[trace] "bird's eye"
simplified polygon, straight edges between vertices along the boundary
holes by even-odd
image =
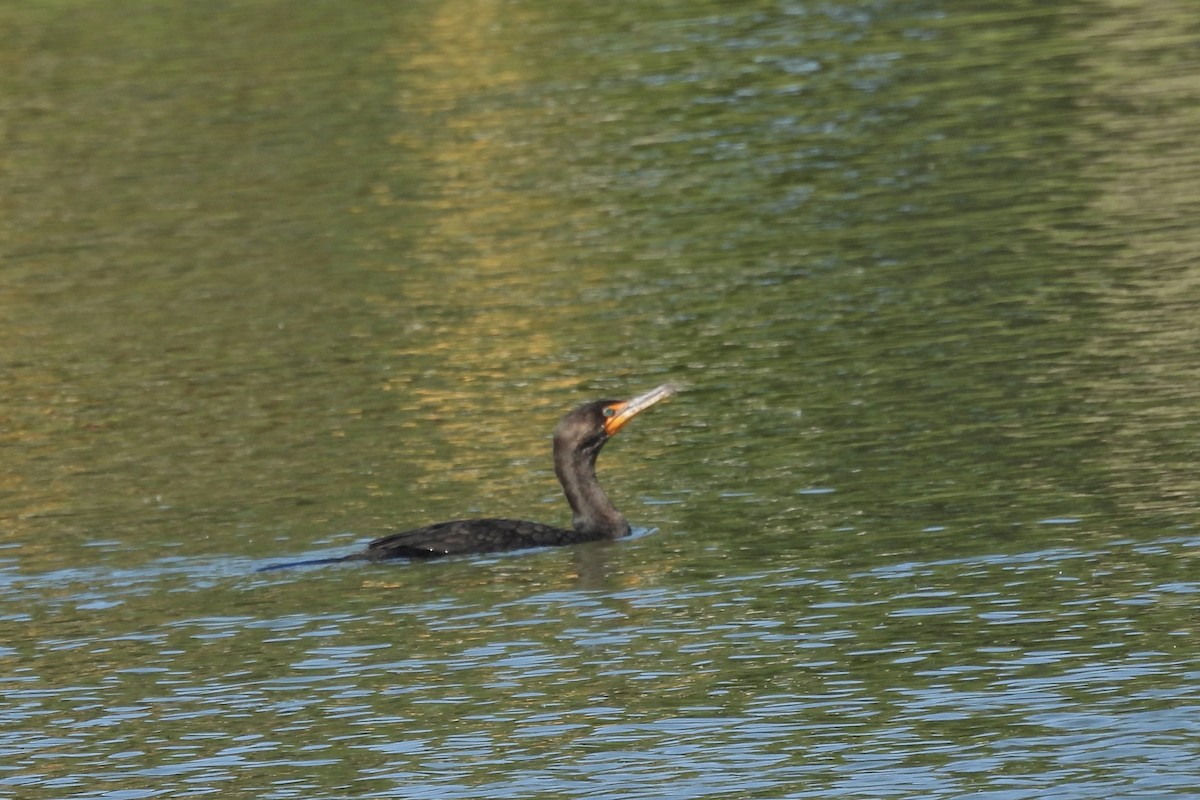
[[[616,412],[614,408],[610,406],[611,407],[605,407],[603,411],[603,417],[610,418],[614,416]]]

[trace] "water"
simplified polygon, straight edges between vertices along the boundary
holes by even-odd
[[[0,9],[3,102],[0,447],[0,797],[522,797],[1055,798],[1200,797],[1196,559],[1198,410],[1196,52],[1191,7],[1176,3],[954,4],[660,3],[653,6],[460,2],[96,6],[62,0]],[[631,425],[605,449],[600,475],[639,531],[629,541],[414,565],[350,565],[256,574],[268,562],[343,554],[383,531],[476,513],[566,522],[547,454],[549,432],[564,409],[589,398],[626,396],[669,380],[687,389]]]

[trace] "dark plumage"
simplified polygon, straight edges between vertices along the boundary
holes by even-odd
[[[595,462],[605,443],[636,415],[671,395],[675,389],[669,385],[664,385],[628,401],[600,400],[581,405],[564,416],[554,431],[553,444],[555,471],[573,512],[572,529],[565,529],[534,522],[508,519],[469,519],[444,522],[381,537],[369,543],[364,550],[344,557],[275,565],[264,569],[312,564],[359,560],[422,559],[461,554],[507,551],[534,547],[568,545],[602,539],[616,539],[629,535],[630,527],[625,517],[614,507],[596,479]]]
[[[497,552],[545,546],[569,545],[604,538],[617,538],[628,534],[628,528],[617,536],[565,529],[530,521],[492,518],[448,521],[375,539],[364,550],[343,559],[377,561],[398,558],[428,558],[459,554]]]

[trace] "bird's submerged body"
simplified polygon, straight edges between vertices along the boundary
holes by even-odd
[[[350,557],[354,560],[380,561],[396,558],[420,559],[462,554],[498,552],[540,547],[568,545],[612,537],[599,533],[587,533],[524,520],[486,518],[449,521],[382,537],[373,541],[362,551]]]
[[[630,534],[630,526],[626,519],[613,505],[599,484],[595,471],[596,458],[608,439],[636,415],[674,393],[674,387],[665,385],[627,401],[600,400],[582,405],[565,415],[554,431],[554,457],[555,471],[573,513],[572,528],[562,528],[530,521],[494,518],[453,520],[384,536],[369,543],[362,551],[341,557],[274,565],[264,569],[350,561],[381,561],[395,559],[427,559],[453,555],[507,551],[540,547],[569,545],[604,539],[618,539]]]

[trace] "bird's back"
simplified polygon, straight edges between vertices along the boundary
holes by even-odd
[[[473,553],[498,552],[538,547],[567,545],[607,538],[605,535],[560,528],[530,521],[490,518],[455,520],[388,535],[372,541],[356,558],[373,561],[401,558],[434,558],[449,555]]]

